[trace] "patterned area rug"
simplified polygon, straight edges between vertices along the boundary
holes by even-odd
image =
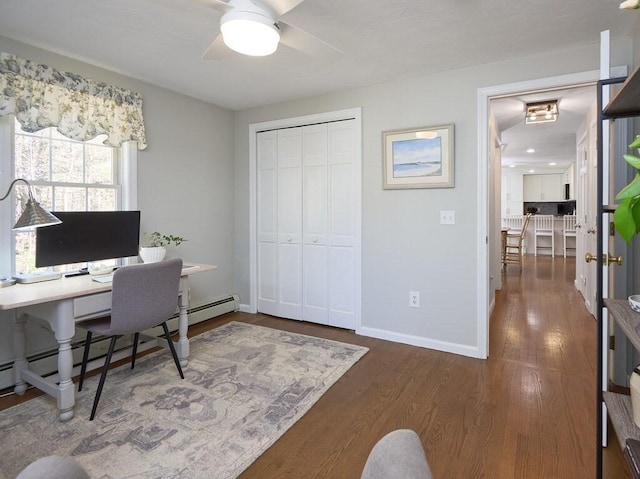
[[[43,396],[0,412],[0,477],[14,478],[20,470],[37,458],[53,454],[72,457],[84,466],[93,478],[235,478],[254,461],[290,427],[353,365],[367,352],[367,348],[236,322],[232,322],[194,338],[191,342],[189,364],[185,369],[185,380],[181,381],[168,352],[160,351],[138,360],[133,371],[126,365],[109,372],[94,422],[88,420],[99,376],[90,377],[77,397],[75,418],[67,423],[58,422],[54,399]]]

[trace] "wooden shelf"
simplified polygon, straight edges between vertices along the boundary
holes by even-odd
[[[605,298],[604,303],[614,319],[636,350],[640,351],[640,314],[632,310],[627,300]]]
[[[640,68],[634,71],[625,81],[620,88],[615,94],[603,111],[604,115],[611,118],[618,117],[624,117],[637,116],[640,111]]]
[[[603,392],[604,401],[607,407],[607,412],[615,431],[622,450],[625,448],[627,439],[631,438],[640,440],[640,429],[634,423],[630,396],[609,392]]]

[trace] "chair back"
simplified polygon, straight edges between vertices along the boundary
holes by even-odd
[[[533,214],[529,213],[524,217],[524,219],[522,227],[520,234],[521,239],[524,239],[526,231],[532,215]]]
[[[508,215],[504,220],[504,225],[511,230],[521,230],[523,226],[525,217],[522,215]]]
[[[535,231],[553,231],[554,226],[553,221],[554,223],[554,215],[535,215]]]
[[[182,267],[182,259],[176,258],[153,263],[147,263],[127,266],[120,268],[114,273],[112,287],[112,300],[110,334],[117,335],[134,333],[157,326],[167,320],[175,313],[178,303],[179,285]]]
[[[576,215],[565,215],[563,218],[563,228],[564,232],[576,232]]]

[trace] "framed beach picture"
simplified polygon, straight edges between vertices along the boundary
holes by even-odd
[[[428,188],[445,188],[454,186],[454,124],[438,126],[383,132],[383,150],[384,154],[383,189]]]

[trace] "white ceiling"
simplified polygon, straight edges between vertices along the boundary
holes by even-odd
[[[491,100],[490,108],[495,118],[500,132],[502,147],[502,165],[524,174],[539,174],[560,173],[566,171],[570,164],[576,161],[576,134],[584,121],[589,111],[596,103],[596,85],[536,93],[532,93]],[[525,125],[524,119],[526,103],[543,101],[558,100],[559,115],[557,121],[552,123]],[[529,149],[536,150],[531,153],[526,151]]]
[[[221,60],[203,60],[201,56],[218,33],[221,12],[212,7],[213,0],[1,0],[0,5],[0,35],[30,44],[99,66],[227,108],[237,110],[413,76],[455,69],[563,48],[578,43],[598,43],[600,31],[610,29],[613,39],[626,35],[638,24],[639,12],[618,10],[619,0],[326,0],[306,0],[285,15],[283,20],[312,34],[344,52],[339,58],[320,58],[303,54],[282,45],[273,56],[253,59],[232,53]]]

